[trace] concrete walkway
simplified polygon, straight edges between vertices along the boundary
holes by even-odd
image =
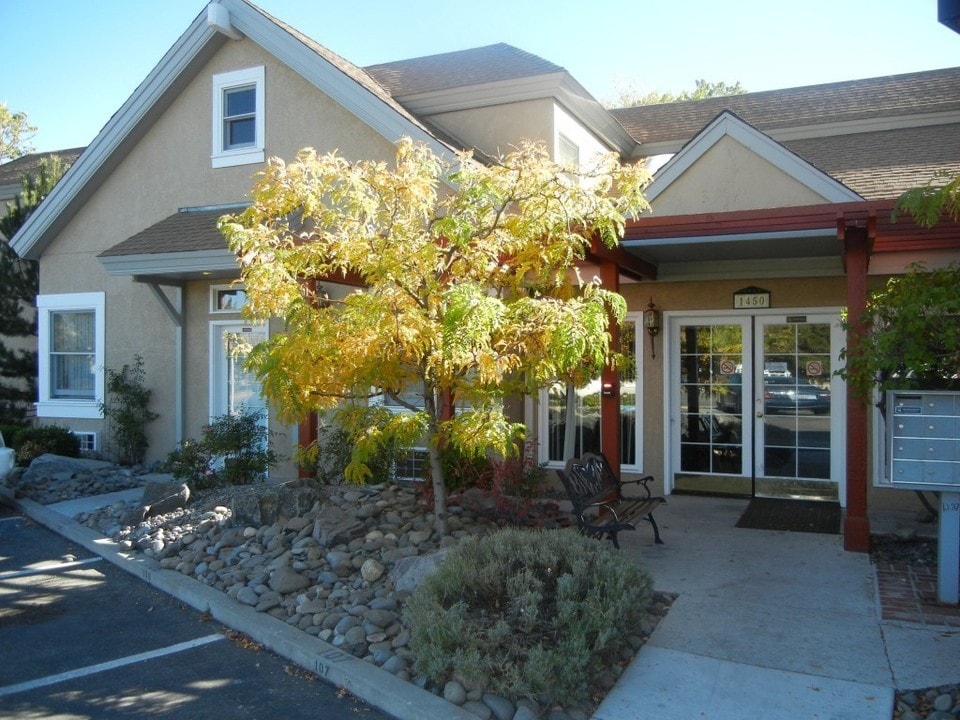
[[[673,495],[656,513],[666,545],[654,546],[647,528],[620,537],[625,551],[652,574],[657,589],[680,594],[667,616],[594,715],[597,720],[639,720],[668,717],[719,720],[830,718],[855,720],[892,717],[894,690],[960,682],[960,632],[944,627],[880,622],[874,569],[866,555],[844,552],[841,536],[739,529],[734,526],[748,501]]]
[[[620,535],[625,554],[651,572],[657,589],[680,594],[668,614],[596,712],[593,720],[638,720],[670,718],[706,720],[891,719],[895,689],[910,689],[960,682],[960,632],[945,627],[880,621],[875,573],[867,555],[844,552],[841,536],[737,529],[735,525],[747,501],[672,495],[656,513],[666,545],[655,546],[648,527]],[[129,491],[122,496],[106,496],[43,507],[29,501],[6,500],[27,514],[189,604],[208,610],[213,616],[400,718],[423,720],[439,717],[467,720],[474,716],[372,665],[345,655],[308,635],[172,571],[159,570],[152,561],[117,552],[115,546],[67,518],[79,511],[127,499]]]

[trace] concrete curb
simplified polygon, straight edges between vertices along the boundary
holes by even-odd
[[[141,579],[157,589],[202,612],[206,612],[219,622],[239,632],[333,684],[343,687],[358,697],[401,720],[477,720],[477,716],[372,664],[347,653],[272,616],[258,612],[226,595],[174,570],[162,569],[155,560],[119,551],[113,541],[32,500],[16,499],[8,488],[0,486],[0,501],[16,509],[33,520]]]

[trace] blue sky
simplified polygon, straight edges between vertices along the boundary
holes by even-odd
[[[642,90],[676,91],[692,88],[696,79],[742,83],[747,90],[756,91],[960,66],[960,36],[936,22],[936,0],[807,0],[801,4],[774,0],[568,0],[484,0],[479,3],[432,0],[258,0],[260,6],[360,66],[501,42],[513,44],[564,67],[600,101],[615,97],[618,87],[628,83]],[[38,152],[87,145],[206,4],[197,0],[0,0],[0,98],[12,111],[24,111],[39,130],[32,142]]]

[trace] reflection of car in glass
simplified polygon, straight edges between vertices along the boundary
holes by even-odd
[[[3,438],[2,433],[0,433],[0,479],[2,479],[15,467],[15,457],[14,450],[10,448],[6,448]]]
[[[809,410],[816,414],[825,414],[829,412],[831,397],[829,389],[817,387],[805,382],[799,381],[789,377],[767,377],[764,382],[764,407],[766,412]]]
[[[795,412],[801,410],[807,410],[817,414],[827,414],[830,410],[831,395],[829,389],[814,386],[809,383],[787,376],[766,376],[764,380],[764,411],[772,413],[781,412]],[[722,387],[722,393],[717,404],[720,409],[734,413],[740,413],[742,406],[742,392],[741,375],[732,375],[732,381]]]

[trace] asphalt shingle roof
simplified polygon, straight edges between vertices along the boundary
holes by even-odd
[[[789,141],[782,143],[805,160],[844,184],[869,200],[897,197],[907,189],[925,184],[940,170],[955,175],[960,174],[960,124],[946,124]]]
[[[767,132],[781,128],[927,113],[960,110],[960,67],[931,71],[706,99],[611,110],[612,114],[638,142],[687,141],[724,110],[729,110],[759,130]]]
[[[482,47],[368,66],[364,70],[395,97],[403,97],[423,93],[564,72],[563,68],[538,56],[504,43],[500,43]]]
[[[30,153],[0,165],[0,185],[15,184],[19,183],[22,177],[36,171],[41,160],[54,156],[59,156],[64,166],[69,168],[85,148],[80,147],[65,150],[37,153]]]
[[[226,240],[217,227],[218,218],[235,210],[227,208],[204,210],[183,210],[151,226],[103,252],[98,257],[105,257],[226,249]]]

